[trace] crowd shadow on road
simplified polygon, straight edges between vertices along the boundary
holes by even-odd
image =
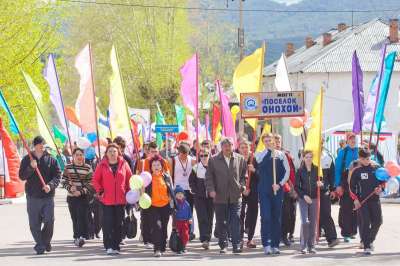
[[[43,260],[50,261],[60,259],[70,259],[77,262],[87,262],[124,260],[139,261],[154,261],[173,262],[177,261],[184,262],[222,260],[245,260],[257,258],[268,258],[289,257],[295,260],[302,260],[316,258],[328,260],[341,260],[355,258],[364,258],[362,252],[354,252],[355,246],[349,245],[336,246],[333,250],[324,245],[319,246],[317,254],[302,255],[298,253],[299,245],[294,245],[289,248],[282,248],[280,256],[265,256],[260,245],[255,249],[249,249],[245,248],[243,253],[239,255],[233,255],[230,251],[226,254],[220,255],[217,244],[213,243],[210,250],[203,250],[200,243],[197,241],[192,242],[188,248],[188,253],[180,256],[168,250],[162,258],[154,258],[152,250],[145,249],[143,245],[136,240],[131,240],[127,241],[127,245],[122,246],[122,254],[114,256],[107,256],[102,246],[101,240],[88,241],[84,247],[80,248],[75,247],[71,240],[56,240],[52,242],[53,247],[53,251],[44,255],[35,255],[32,241],[24,241],[12,243],[9,248],[0,249],[0,258],[11,257],[19,257],[34,260]],[[368,257],[369,262],[376,261],[377,263],[383,259],[386,261],[396,260],[400,260],[400,253],[381,253],[377,252],[372,256]]]

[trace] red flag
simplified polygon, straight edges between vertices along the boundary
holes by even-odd
[[[221,118],[221,114],[219,106],[217,104],[213,104],[212,127],[212,140],[214,141],[216,137],[218,124],[220,123]]]
[[[132,129],[134,138],[134,147],[136,150],[137,151],[139,150],[141,145],[140,144],[140,140],[138,131],[138,127],[135,121],[131,117],[130,121],[131,120]]]
[[[4,185],[3,181],[4,181],[3,177],[0,177],[0,187],[3,187],[5,184],[6,197],[16,197],[24,191],[24,183],[19,179],[20,157],[18,153],[17,148],[6,129],[4,127],[2,121],[0,117],[0,135],[2,147],[4,151],[0,149],[0,151],[4,154],[0,154],[1,160],[5,159],[3,165],[3,173],[0,173],[1,175],[5,174],[6,178],[6,182]],[[5,158],[1,157],[4,156]]]

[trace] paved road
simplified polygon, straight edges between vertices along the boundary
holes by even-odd
[[[218,247],[214,244],[208,252],[201,250],[199,241],[195,241],[189,245],[188,254],[179,256],[169,252],[163,257],[159,259],[153,258],[152,252],[144,249],[137,239],[127,241],[127,246],[123,246],[123,253],[116,257],[105,256],[101,241],[96,240],[89,242],[81,249],[77,248],[72,244],[71,235],[72,227],[63,192],[59,191],[56,201],[56,219],[53,250],[50,254],[39,256],[34,255],[32,238],[29,230],[25,203],[0,206],[0,265],[40,265],[44,266],[51,265],[61,266],[68,265],[147,265],[156,265],[161,262],[172,265],[211,265],[276,265],[291,265],[356,265],[400,265],[400,204],[385,204],[383,208],[384,222],[375,244],[375,254],[365,258],[357,247],[358,240],[348,244],[342,243],[333,249],[329,249],[323,240],[318,247],[319,252],[315,255],[301,255],[297,253],[298,244],[288,250],[283,247],[281,256],[267,257],[263,255],[261,248],[253,250],[246,250],[242,255],[234,255],[230,254],[218,255]],[[333,212],[337,218],[338,207],[334,205]],[[256,237],[259,244],[259,233]],[[298,222],[296,235],[298,235]]]

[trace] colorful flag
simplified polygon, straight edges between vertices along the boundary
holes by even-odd
[[[263,68],[264,64],[265,48],[265,43],[263,46],[255,51],[253,54],[246,57],[242,60],[236,68],[233,77],[233,85],[234,91],[238,99],[240,99],[240,94],[248,92],[258,92],[262,90]],[[256,126],[256,119],[246,119],[250,126],[252,126],[254,130]]]
[[[110,78],[110,101],[109,106],[110,118],[111,132],[113,137],[120,136],[126,137],[131,136],[130,131],[130,124],[129,126],[130,119],[128,115],[128,111],[126,104],[125,97],[122,85],[122,79],[118,63],[117,54],[114,45],[111,50],[110,58],[112,70],[112,74]]]
[[[229,97],[224,93],[223,89],[220,84],[219,80],[217,80],[216,83],[216,87],[218,91],[220,101],[221,105],[222,120],[223,136],[228,137],[233,139],[235,144],[236,144],[236,137],[235,126],[232,119],[232,116],[229,105]]]
[[[197,54],[194,54],[191,59],[190,59],[181,67],[180,72],[182,78],[181,87],[180,91],[183,103],[195,116],[198,104],[197,103],[198,98],[197,97],[197,93],[198,69]]]
[[[136,122],[135,123],[134,119],[130,119],[133,133],[134,138],[133,143],[134,143],[134,147],[136,151],[140,150],[141,146],[141,144],[138,131],[138,126]]]
[[[52,129],[55,139],[60,141],[60,143],[65,144],[65,143],[67,140],[67,136],[55,125],[53,125]]]
[[[40,134],[45,140],[47,144],[50,147],[54,150],[56,150],[57,146],[51,134],[50,130],[43,117],[41,111],[44,110],[43,105],[42,98],[42,94],[29,75],[22,71],[22,73],[24,77],[32,96],[36,106],[36,116],[38,125],[38,129]]]
[[[176,119],[178,127],[179,127],[179,132],[185,131],[184,130],[184,126],[186,119],[185,111],[184,107],[175,104]]]
[[[372,128],[372,123],[374,119],[374,113],[378,91],[378,83],[380,83],[379,79],[381,79],[381,75],[383,75],[383,70],[385,58],[386,50],[386,44],[384,44],[381,51],[381,68],[376,75],[372,82],[369,92],[366,105],[365,106],[363,122],[363,127],[368,130],[372,130],[371,131],[376,129],[376,124],[375,122],[374,129],[370,129]]]
[[[80,76],[80,90],[75,106],[76,113],[79,119],[82,131],[86,133],[96,132],[96,106],[94,95],[94,86],[93,82],[91,61],[90,48],[88,43],[84,48],[78,55],[75,60],[75,66]]]
[[[291,91],[291,88],[289,79],[288,72],[287,68],[285,55],[282,53],[281,57],[278,62],[276,69],[275,86],[278,92],[279,91]]]
[[[64,106],[61,94],[61,90],[60,90],[58,78],[55,65],[54,58],[52,54],[50,54],[48,60],[47,64],[44,70],[44,77],[48,83],[50,88],[50,99],[55,109],[60,122],[65,131],[67,131],[68,126],[66,123],[67,120],[65,116],[64,110]]]
[[[322,170],[320,162],[321,157],[322,133],[322,128],[323,106],[323,89],[321,87],[320,92],[315,101],[311,112],[312,122],[311,126],[308,131],[306,144],[305,145],[304,150],[311,151],[313,152],[313,164],[317,166],[319,170],[319,176],[322,176]]]
[[[364,113],[364,104],[363,81],[363,74],[356,51],[354,51],[352,62],[352,88],[353,86],[352,92],[353,104],[354,114],[353,131],[356,135],[362,131],[362,124]]]
[[[376,118],[375,116],[377,130],[378,134],[381,132],[382,123],[384,119],[384,112],[387,98],[390,86],[391,79],[394,66],[394,63],[396,59],[396,52],[392,52],[386,57],[385,62],[384,70],[379,99],[378,105],[376,111]]]
[[[165,124],[165,120],[158,103],[157,104],[156,122],[156,125],[163,125]],[[156,137],[157,146],[161,149],[163,144],[162,134],[157,132]]]
[[[10,131],[14,134],[19,134],[19,130],[15,119],[13,115],[9,109],[6,101],[1,91],[0,92],[0,106],[3,108],[7,115],[9,122]]]
[[[221,114],[219,106],[215,104],[213,104],[212,121],[212,127],[211,134],[212,139],[214,142],[215,143],[217,135],[217,130],[221,120]]]
[[[261,137],[258,143],[256,148],[256,152],[261,152],[265,150],[265,146],[262,140],[262,136],[266,134],[271,132],[271,124],[270,124],[266,122],[264,125],[262,132]]]

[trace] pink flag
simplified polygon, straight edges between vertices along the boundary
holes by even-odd
[[[192,114],[196,115],[197,103],[196,89],[197,85],[197,57],[195,53],[181,68],[180,71],[182,79],[181,86],[181,96],[184,104],[192,113]]]
[[[94,88],[92,80],[91,60],[89,44],[77,55],[75,62],[75,66],[80,76],[80,92],[77,100],[75,106],[76,113],[79,117],[81,128],[84,133],[96,132],[96,119],[94,93]]]
[[[216,83],[216,87],[218,91],[221,105],[222,120],[223,132],[222,136],[233,138],[235,144],[236,142],[236,136],[235,127],[229,105],[229,97],[224,93],[219,80],[217,80]]]

